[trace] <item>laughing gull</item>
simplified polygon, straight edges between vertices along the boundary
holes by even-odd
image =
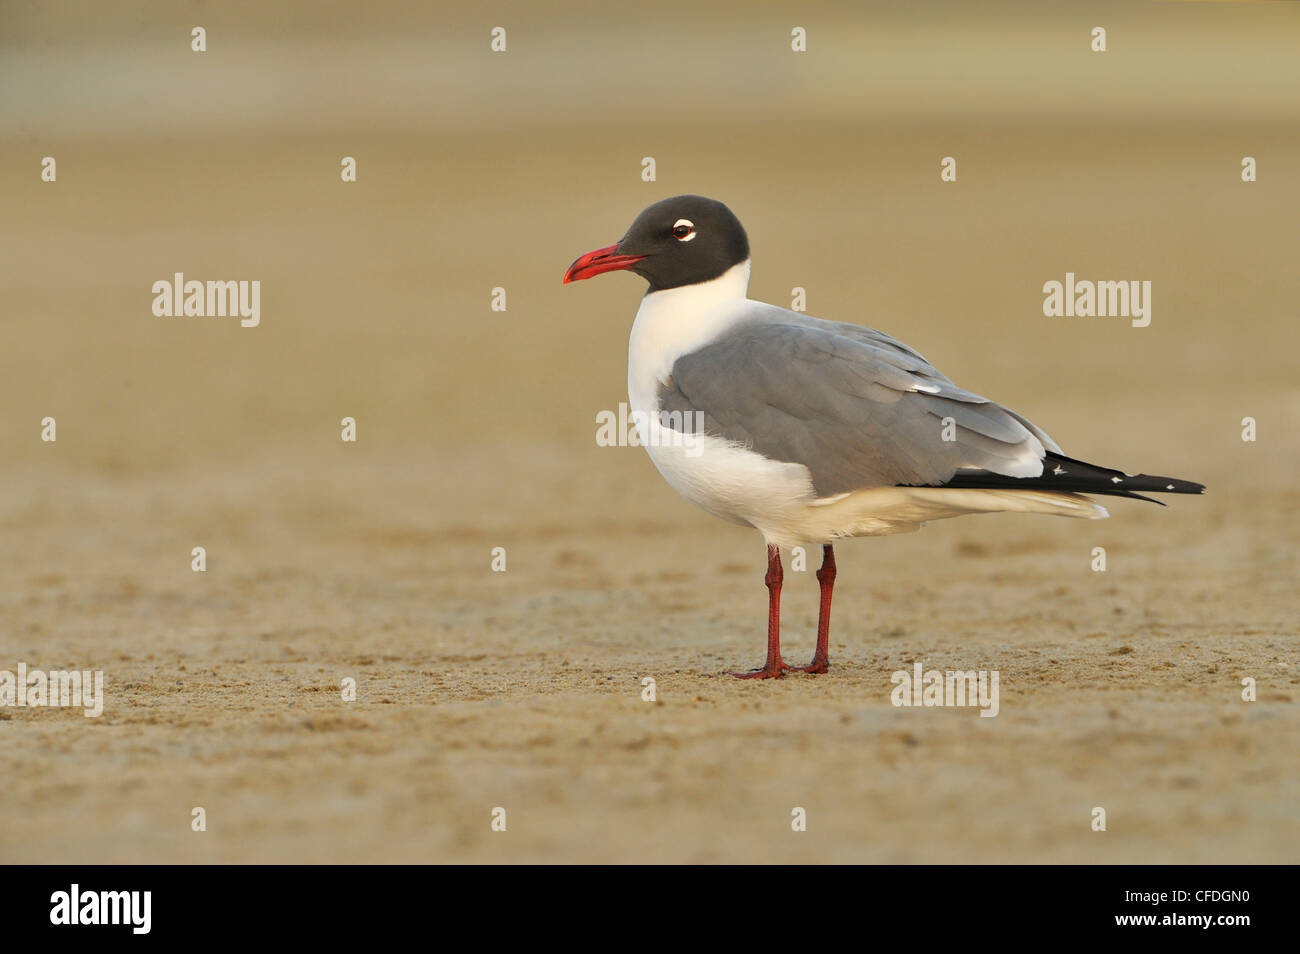
[[[1109,515],[1083,493],[1152,500],[1138,492],[1202,493],[1204,485],[1174,478],[1130,474],[1068,458],[1045,432],[1020,415],[955,385],[914,350],[881,332],[857,325],[826,321],[747,298],[750,257],[748,237],[737,217],[720,201],[684,194],[645,208],[617,244],[582,255],[566,270],[564,284],[615,270],[629,270],[649,281],[629,338],[628,397],[641,442],[665,480],[680,494],[720,518],[760,530],[767,544],[768,644],[765,666],[740,678],[774,678],[789,670],[827,672],[830,603],[836,572],[832,543],[840,538],[910,532],[931,520],[973,513],[1025,512],[1094,519]],[[783,575],[779,547],[820,543],[824,561],[817,573],[821,596],[815,655],[807,667],[785,665],[779,646],[779,603]]]

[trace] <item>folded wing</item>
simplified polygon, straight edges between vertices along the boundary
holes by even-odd
[[[1066,490],[1134,496],[1133,490],[1199,492],[1202,486],[1168,478],[1123,475],[1064,457],[1048,435],[1018,414],[953,384],[918,353],[882,333],[858,326],[825,322],[765,305],[763,309],[710,345],[678,358],[659,394],[662,411],[702,415],[706,433],[744,445],[771,459],[802,464],[809,470],[817,496],[826,497],[877,486],[945,486]],[[1055,486],[1067,475],[1069,486]]]

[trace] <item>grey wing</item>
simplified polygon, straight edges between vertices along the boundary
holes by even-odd
[[[706,347],[678,358],[659,394],[662,411],[702,414],[706,433],[743,444],[771,459],[802,464],[809,469],[817,496],[823,497],[873,486],[943,485],[961,468],[977,469],[1012,477],[1037,477],[1042,473],[1045,450],[1060,451],[1047,435],[1015,413],[953,384],[915,351],[879,332],[857,326],[829,323],[782,311],[789,319],[746,323]]]

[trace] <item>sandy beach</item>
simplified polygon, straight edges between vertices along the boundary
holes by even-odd
[[[1300,856],[1300,651],[1296,591],[1300,148],[1295,16],[1267,5],[1113,12],[1107,65],[1089,57],[1083,20],[1014,19],[1014,30],[965,21],[933,40],[894,7],[877,19],[832,6],[810,23],[807,59],[791,62],[789,13],[767,11],[738,35],[670,4],[668,26],[692,24],[669,60],[720,49],[720,64],[667,82],[686,108],[619,79],[654,65],[657,48],[614,21],[577,30],[512,7],[510,52],[493,62],[486,23],[465,10],[415,24],[464,74],[455,90],[430,80],[449,60],[415,56],[398,5],[381,4],[356,31],[301,6],[313,28],[291,36],[242,5],[209,24],[209,52],[189,52],[189,19],[154,15],[93,37],[75,13],[14,15],[2,77],[25,92],[61,63],[76,81],[1,106],[0,361],[0,666],[104,671],[104,711],[0,707],[0,862],[865,862],[1294,863]],[[959,384],[1031,417],[1078,459],[1205,482],[1206,496],[1109,502],[1106,522],[1002,514],[938,522],[917,533],[841,544],[828,674],[752,683],[726,675],[762,662],[766,600],[762,538],[696,510],[666,486],[641,448],[597,446],[595,415],[626,400],[627,336],[643,285],[627,274],[561,287],[570,260],[611,242],[650,201],[688,190],[723,198],[745,222],[755,254],[750,296],[786,306],[799,285],[812,315],[875,326],[912,345]],[[1043,284],[1066,276],[1152,282],[1152,321],[1043,317]],[[261,322],[153,315],[151,285],[174,276],[261,282]],[[893,706],[890,675],[913,667],[1000,672],[1000,712]],[[786,568],[786,658],[811,655],[817,610],[814,553],[804,572]],[[337,63],[339,96],[279,93]],[[733,63],[747,64],[761,105],[730,106],[745,84],[718,78]],[[358,182],[340,182],[342,156],[357,157]],[[939,181],[941,157],[957,157],[958,181]],[[1242,156],[1258,158],[1258,182],[1241,181]],[[41,157],[57,158],[57,182],[41,182]],[[580,80],[595,89],[592,110],[574,101]],[[933,49],[986,51],[949,63]],[[644,156],[657,158],[657,181],[641,181]],[[356,419],[357,441],[340,440],[342,418]],[[895,59],[854,58],[854,43]]]

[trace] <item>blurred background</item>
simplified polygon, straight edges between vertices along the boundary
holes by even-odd
[[[564,3],[0,2],[0,462],[0,666],[105,668],[109,696],[102,720],[52,711],[0,711],[5,789],[0,860],[1279,860],[1297,847],[1295,770],[1266,751],[1294,752],[1296,464],[1300,179],[1300,5],[1292,3]],[[762,657],[762,542],[680,502],[639,449],[595,446],[595,414],[626,399],[626,338],[643,287],[628,275],[563,288],[562,272],[578,254],[615,241],[645,204],[684,191],[725,200],[747,226],[754,252],[751,296],[784,305],[801,285],[810,314],[882,328],[916,348],[958,383],[1030,416],[1077,458],[1207,482],[1211,494],[1161,509],[1119,502],[1106,525],[1001,517],[936,525],[915,536],[843,546],[835,647],[841,675],[740,687],[712,676]],[[889,708],[888,671],[924,657],[945,668],[997,664],[1013,694],[993,729]],[[179,271],[196,280],[260,280],[262,322],[153,316],[151,285]],[[1152,281],[1152,321],[1044,318],[1042,283],[1078,278]],[[787,848],[752,835],[820,796],[811,836]],[[1086,811],[1107,798],[1129,810],[1125,837],[1088,841]],[[811,645],[812,583],[786,604],[793,646]],[[512,842],[491,839],[487,811],[500,803],[518,811]],[[1242,710],[1234,687],[1247,669],[1269,685],[1258,708]],[[648,717],[638,686],[657,673],[665,702]],[[191,836],[190,806],[208,804],[216,832]],[[358,703],[341,706],[335,689],[346,674],[361,679]],[[1109,574],[1087,571],[1093,545],[1112,548]],[[491,547],[508,549],[508,573],[489,572]],[[196,545],[208,547],[208,573],[189,570]],[[357,419],[358,443],[339,440],[342,417]],[[939,181],[942,157],[957,158],[958,181]],[[1242,157],[1258,159],[1258,182],[1241,182]],[[356,157],[358,182],[340,181],[342,157]],[[1259,441],[1240,441],[1244,416],[1258,419]],[[57,159],[57,182],[41,182],[42,157]],[[57,443],[40,441],[45,416],[57,419]],[[1095,26],[1107,29],[1107,53],[1090,50]],[[806,29],[807,52],[791,51],[792,28]],[[206,53],[191,52],[193,27],[206,29]]]

